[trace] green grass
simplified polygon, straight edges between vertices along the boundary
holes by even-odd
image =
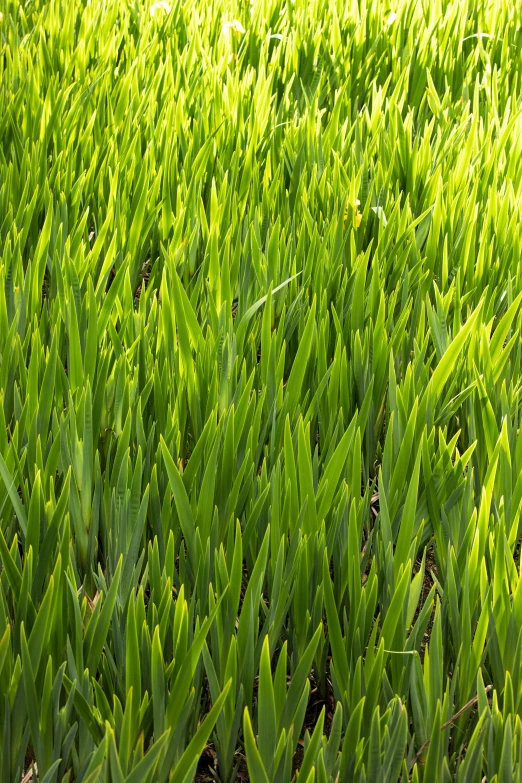
[[[184,783],[209,780],[275,783],[298,783],[522,782],[522,582],[519,559],[522,520],[522,5],[511,0],[252,0],[174,0],[152,6],[137,0],[2,0],[0,28],[0,781],[49,783]]]

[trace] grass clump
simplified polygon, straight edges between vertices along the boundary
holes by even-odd
[[[522,232],[521,6],[506,0],[471,1],[256,0],[252,2],[35,0],[3,0],[0,27],[2,90],[0,96],[0,668],[0,780],[48,783],[187,783],[193,781],[288,783],[518,781],[522,775],[522,583],[519,560],[522,503],[521,368]]]

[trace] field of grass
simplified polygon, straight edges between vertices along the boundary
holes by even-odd
[[[515,783],[522,780],[522,431],[522,5],[509,0],[126,0],[2,0],[0,26],[0,782],[7,783],[188,783],[192,781],[272,783]]]

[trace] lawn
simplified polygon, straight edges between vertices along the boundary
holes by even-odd
[[[510,0],[58,0],[0,0],[0,780],[4,783],[293,783],[520,783],[522,776],[522,134],[522,5]]]

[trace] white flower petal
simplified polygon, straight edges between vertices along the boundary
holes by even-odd
[[[243,35],[246,31],[245,29],[239,20],[235,20],[226,22],[222,26],[222,32],[225,36],[229,37],[230,33],[234,33],[237,37]]]
[[[169,14],[171,11],[171,7],[166,0],[160,0],[152,4],[150,8],[150,13],[153,18],[159,13],[164,14]]]

